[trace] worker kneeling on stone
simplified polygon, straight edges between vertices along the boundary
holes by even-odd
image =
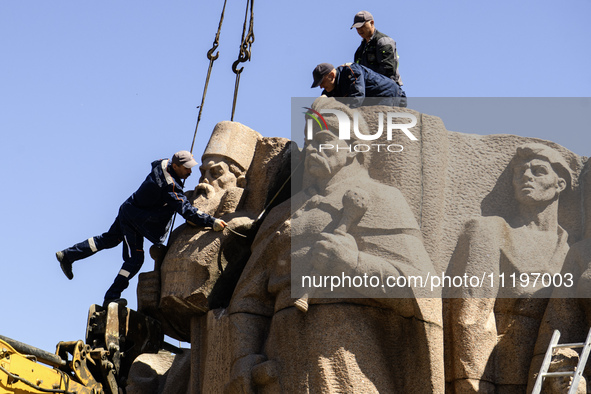
[[[366,67],[355,63],[346,64],[336,67],[329,63],[320,63],[313,71],[313,83],[311,88],[320,87],[323,89],[322,95],[338,98],[339,97],[352,98],[351,107],[360,106],[363,102],[365,97],[378,97],[383,99],[375,102],[381,105],[389,105],[406,107],[406,97],[405,93],[397,83],[393,80]]]
[[[107,306],[111,302],[127,303],[120,295],[128,286],[131,278],[138,273],[144,261],[143,241],[145,237],[154,244],[161,244],[165,241],[174,213],[178,213],[193,224],[204,227],[211,227],[216,231],[221,231],[227,224],[223,221],[200,211],[191,205],[185,196],[182,187],[182,181],[190,176],[192,172],[191,168],[198,164],[189,151],[179,151],[173,155],[172,159],[157,160],[152,163],[152,170],[136,192],[121,205],[118,215],[110,229],[101,235],[93,237],[56,253],[57,258],[64,273],[69,279],[73,279],[72,263],[90,256],[101,250],[115,247],[123,241],[123,265],[112,285],[105,294],[103,306]]]

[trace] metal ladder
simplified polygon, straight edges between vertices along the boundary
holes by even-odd
[[[561,333],[556,329],[553,334],[548,348],[545,354],[541,368],[532,391],[532,394],[540,394],[544,379],[548,377],[561,377],[572,376],[573,378],[568,394],[576,394],[580,380],[589,355],[591,350],[591,328],[584,343],[558,344]],[[549,367],[553,356],[554,349],[559,349],[562,348],[583,348],[579,358],[579,360],[575,370],[568,372],[548,372]]]

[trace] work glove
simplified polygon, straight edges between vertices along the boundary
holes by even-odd
[[[213,226],[213,230],[216,231],[220,231],[224,229],[227,225],[228,224],[224,221],[220,219],[215,219]]]

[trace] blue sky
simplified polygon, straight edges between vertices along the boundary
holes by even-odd
[[[83,339],[89,305],[100,302],[121,265],[121,248],[104,251],[74,266],[74,281],[65,279],[53,255],[56,251],[108,230],[121,203],[137,188],[150,169],[149,162],[190,148],[208,64],[206,54],[214,40],[223,0],[204,2],[184,0],[158,1],[0,0],[0,128],[3,137],[0,148],[5,164],[0,208],[2,260],[0,272],[2,290],[0,334],[53,352],[58,341]],[[400,71],[408,97],[591,97],[590,0],[543,1],[459,1],[417,0],[404,2],[366,1],[362,5],[375,16],[377,28],[396,39],[400,58]],[[320,89],[310,89],[312,68],[321,61],[337,65],[350,61],[361,38],[349,28],[361,2],[343,1],[259,1],[255,3],[252,60],[244,65],[235,118],[266,136],[290,137],[290,97],[318,96]],[[246,2],[228,0],[219,48],[194,151],[199,158],[215,123],[230,119],[234,81],[231,64],[237,58]],[[589,127],[522,133],[552,140],[582,155],[590,155]],[[449,129],[457,131],[496,133],[515,132],[494,117],[470,130]],[[134,308],[136,280],[124,294]],[[196,186],[199,177],[195,173],[187,182],[188,189]],[[153,262],[147,258],[142,271],[152,270]]]

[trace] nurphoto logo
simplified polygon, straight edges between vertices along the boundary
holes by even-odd
[[[362,114],[354,109],[352,119],[344,112],[336,109],[322,109],[318,111],[307,107],[303,107],[308,110],[305,114],[308,118],[306,124],[306,139],[311,141],[314,137],[313,128],[315,123],[319,126],[320,130],[327,130],[338,136],[339,139],[347,141],[351,139],[351,129],[357,141],[374,141],[382,137],[384,130],[384,113],[379,113],[378,118],[378,128],[376,132],[372,134],[362,133],[359,129],[360,119],[362,119]],[[401,132],[411,141],[417,141],[418,139],[409,129],[417,125],[417,119],[414,114],[402,112],[386,112],[386,140],[391,142],[394,131]],[[348,149],[358,152],[367,152],[371,150],[382,151],[386,151],[394,153],[403,151],[403,146],[399,144],[390,144],[374,143],[372,144],[362,143],[350,145]],[[328,125],[323,115],[328,114],[334,115],[338,121],[338,133],[328,129]],[[330,144],[320,144],[319,150],[343,149]],[[408,123],[395,123],[394,119],[404,119],[411,121]]]

